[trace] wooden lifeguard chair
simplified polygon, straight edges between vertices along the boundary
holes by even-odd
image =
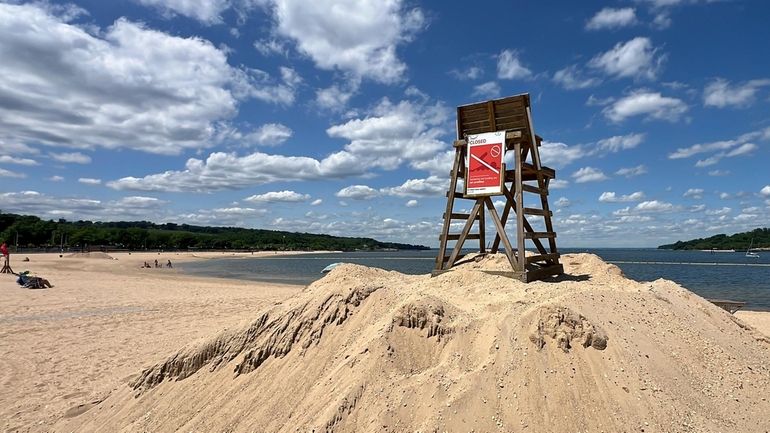
[[[556,244],[556,233],[553,228],[548,202],[548,189],[550,180],[555,178],[555,170],[542,166],[538,149],[542,140],[534,131],[531,114],[529,93],[457,107],[457,139],[454,143],[455,155],[441,235],[439,252],[432,275],[437,275],[451,270],[461,257],[461,252],[466,240],[479,240],[479,253],[486,253],[485,207],[496,233],[489,252],[497,254],[501,241],[512,270],[508,272],[489,272],[518,279],[525,282],[545,278],[563,273]],[[503,166],[504,176],[501,188],[505,203],[501,216],[497,212],[491,196],[467,196],[467,184],[462,191],[457,191],[458,179],[465,179],[468,154],[467,137],[479,134],[505,130],[505,150],[514,154],[513,169]],[[511,244],[505,229],[512,211],[515,215],[516,245]],[[471,213],[455,213],[455,199],[473,200]],[[542,217],[545,231],[535,231],[527,216]],[[525,193],[534,194],[538,207],[525,207]],[[452,221],[465,221],[460,233],[450,233]],[[526,255],[526,241],[530,241],[537,250],[537,254]],[[454,247],[448,244],[454,240]]]
[[[9,262],[9,256],[3,256],[2,260],[3,260],[4,263],[2,269],[0,269],[0,273],[6,273],[15,274],[11,268]]]

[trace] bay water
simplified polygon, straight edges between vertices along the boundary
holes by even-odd
[[[758,310],[770,310],[770,251],[760,251],[760,258],[747,258],[744,252],[733,252],[675,251],[670,250],[618,248],[599,248],[595,249],[559,249],[562,254],[585,252],[596,254],[604,260],[620,267],[626,276],[637,281],[650,281],[660,278],[672,280],[705,298],[734,300],[747,302],[745,309]],[[211,259],[203,261],[180,264],[183,272],[196,275],[302,285],[307,285],[324,276],[320,271],[330,264],[340,262],[353,263],[411,274],[428,274],[433,268],[438,250],[417,251],[317,253],[255,257]]]

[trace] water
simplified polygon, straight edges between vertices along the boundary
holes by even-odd
[[[606,261],[617,264],[629,278],[640,281],[650,281],[660,278],[672,280],[705,297],[747,301],[746,309],[761,310],[770,310],[770,251],[760,253],[760,258],[745,258],[744,252],[726,253],[715,253],[696,251],[677,251],[650,249],[561,249],[560,253],[588,252],[596,254]],[[292,284],[306,285],[322,277],[321,270],[331,263],[345,262],[397,271],[409,274],[426,274],[432,270],[438,250],[422,251],[370,252],[355,252],[247,258],[225,258],[182,264],[181,269],[188,274]]]

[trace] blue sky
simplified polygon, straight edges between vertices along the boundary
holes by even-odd
[[[368,237],[437,246],[451,160],[456,105],[526,92],[532,94],[535,129],[545,140],[541,153],[544,163],[558,170],[550,195],[560,247],[652,246],[673,241],[767,226],[770,207],[770,4],[762,0],[651,0],[596,2],[552,1],[424,2],[389,0],[112,0],[65,2],[0,2],[0,210],[56,219],[128,220],[238,226]]]

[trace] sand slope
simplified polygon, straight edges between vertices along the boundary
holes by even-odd
[[[188,346],[148,369],[84,414],[62,420],[55,428],[60,431],[299,431],[354,432],[365,431],[704,432],[765,432],[769,429],[770,341],[732,316],[672,282],[638,283],[624,278],[618,269],[587,253],[562,257],[568,274],[556,282],[523,283],[478,272],[480,268],[503,268],[502,257],[490,257],[439,277],[411,276],[353,265],[340,266],[296,296],[254,315],[253,323]]]

